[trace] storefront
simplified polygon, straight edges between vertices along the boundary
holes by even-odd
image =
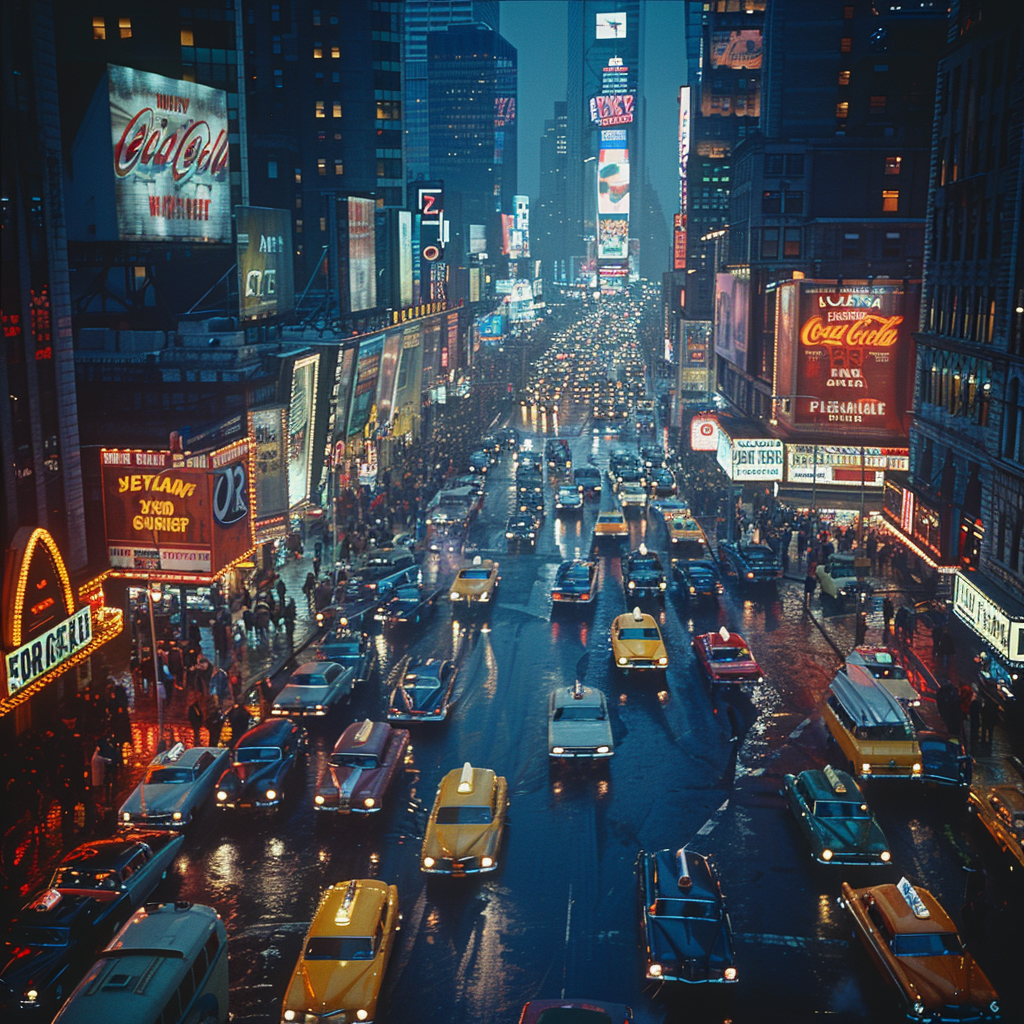
[[[1012,690],[1024,671],[1024,603],[1015,598],[989,577],[974,569],[959,569],[954,577],[953,596],[953,613],[979,637],[998,664],[992,666],[991,670],[1005,679]]]
[[[5,553],[2,592],[2,640],[4,655],[0,683],[0,735],[11,739],[58,709],[60,702],[87,686],[92,674],[91,658],[103,646],[123,632],[123,613],[119,608],[106,607],[102,580],[90,580],[77,587],[73,584],[53,537],[44,529],[21,528]]]
[[[882,510],[886,533],[906,550],[909,561],[908,566],[910,573],[938,586],[948,597],[952,574],[956,571],[955,560],[946,549],[942,539],[948,535],[948,509],[943,510],[933,498],[911,485],[903,474],[887,472],[882,495]]]

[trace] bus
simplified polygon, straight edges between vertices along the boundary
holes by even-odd
[[[115,1021],[119,1024],[226,1024],[228,1017],[228,959],[226,930],[215,909],[186,902],[148,904],[134,913],[106,947],[55,1018],[61,1024],[94,1024],[98,1021]]]

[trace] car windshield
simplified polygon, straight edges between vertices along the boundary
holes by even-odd
[[[52,888],[63,889],[79,888],[83,889],[116,890],[119,886],[120,880],[116,872],[109,870],[99,870],[91,871],[67,867],[58,869],[55,873]]]
[[[566,571],[564,579],[569,582],[585,584],[589,583],[589,570],[585,567],[577,567]]]
[[[698,529],[696,522],[690,519],[677,519],[672,523],[672,528],[679,531],[688,532],[692,532]]]
[[[438,825],[484,825],[492,822],[492,812],[489,806],[466,805],[468,806],[444,806],[438,809],[436,821]]]
[[[483,569],[467,569],[460,572],[460,578],[464,580],[472,580],[476,581],[487,580],[490,575],[489,570]]]
[[[746,648],[714,646],[711,651],[711,660],[716,661],[747,661],[751,659],[750,651]]]
[[[820,800],[815,802],[814,813],[818,818],[869,819],[870,814],[865,805],[850,801]]]
[[[371,960],[374,956],[374,941],[372,937],[351,937],[325,936],[321,937],[310,937],[304,953],[304,960],[332,960],[337,961],[360,960]]]
[[[157,785],[189,783],[193,781],[192,769],[183,767],[154,767],[149,770],[145,782],[149,785]]]
[[[414,586],[412,587],[399,587],[396,591],[396,597],[402,601],[417,601],[419,598],[419,588]],[[358,645],[353,645],[353,651],[358,650]]]
[[[331,755],[330,764],[335,767],[341,767],[370,770],[378,767],[378,760],[376,755],[347,752],[338,752]]]
[[[336,641],[331,642],[332,656],[342,656],[359,654],[359,642],[354,640]]]
[[[605,720],[606,716],[605,710],[599,706],[573,705],[556,707],[553,717],[553,721],[586,721]]]
[[[292,687],[320,687],[326,685],[324,677],[316,675],[296,675],[290,679],[288,685]]]
[[[750,563],[759,563],[764,564],[774,561],[774,556],[771,551],[758,548],[743,548],[743,555],[746,561]]]
[[[653,915],[657,917],[712,919],[717,919],[718,915],[715,904],[709,901],[677,898],[661,898],[654,901]]]
[[[61,946],[68,945],[70,940],[70,933],[68,928],[55,928],[16,924],[8,933],[5,941],[12,946]]]
[[[621,523],[622,520],[621,516],[615,514],[605,515],[603,514],[598,516],[598,522],[605,523]]]
[[[660,567],[660,561],[654,556],[632,556],[630,560],[630,569],[633,571],[657,571]]]
[[[280,760],[282,756],[280,748],[274,747],[246,747],[238,747],[235,752],[234,759],[237,764],[257,762],[270,762]]]
[[[932,932],[928,933],[901,934],[894,937],[892,948],[895,955],[909,957],[924,957],[962,954],[963,948],[957,933]]]
[[[619,639],[624,640],[660,640],[660,633],[656,627],[626,627],[619,630]]]
[[[908,680],[908,674],[902,667],[894,665],[881,665],[869,663],[865,666],[874,679]]]

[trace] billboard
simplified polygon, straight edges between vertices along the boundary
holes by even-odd
[[[615,215],[598,217],[598,258],[603,259],[626,259],[628,252],[628,215]]]
[[[780,439],[768,438],[732,438],[720,427],[718,433],[717,461],[732,481],[781,481],[783,468],[783,443]]]
[[[793,426],[833,426],[873,433],[884,432],[903,437],[906,433],[904,417],[912,398],[914,356],[911,329],[917,321],[917,288],[905,296],[903,282],[875,284],[801,280],[781,283],[778,292],[776,394],[795,396],[779,412]]]
[[[393,402],[395,383],[403,336],[402,329],[386,332],[381,358],[376,403],[377,411],[376,420],[379,425],[387,424],[392,419]]]
[[[252,410],[249,414],[250,433],[254,446],[254,488],[257,518],[287,510],[289,506],[288,495],[288,480],[284,446],[287,429],[287,406],[282,406]]]
[[[624,12],[609,13],[600,11],[596,16],[596,39],[618,39],[625,38],[627,30],[626,16]]]
[[[680,361],[682,365],[693,368],[706,367],[708,363],[708,352],[711,340],[712,326],[709,321],[702,321],[680,320],[680,327],[682,349]]]
[[[225,91],[116,65],[108,65],[109,107],[117,230],[120,241],[201,241],[230,243],[231,221],[227,104]]]
[[[628,279],[630,283],[636,283],[639,279],[639,268],[640,240],[636,238],[630,238],[628,241]]]
[[[591,122],[602,127],[632,123],[634,114],[635,102],[635,97],[629,94],[611,94],[591,97],[589,105]]]
[[[399,210],[398,215],[399,250],[398,255],[399,287],[399,300],[401,308],[405,308],[413,304],[413,281],[412,216],[411,211]]]
[[[469,224],[469,253],[481,253],[487,251],[486,232],[486,225]]]
[[[690,437],[690,448],[695,451],[717,451],[719,430],[717,416],[713,413],[701,413],[693,416],[691,420]]]
[[[421,262],[427,264],[435,262],[443,256],[444,244],[444,187],[442,182],[418,182],[412,186],[415,190],[414,199],[416,211],[419,215],[420,233],[420,242],[419,253]]]
[[[348,234],[348,276],[350,303],[350,311],[355,312],[375,308],[377,304],[376,293],[375,226],[375,202],[371,199],[349,197],[347,204]]]
[[[534,300],[532,284],[529,280],[516,280],[513,284],[512,290],[509,296],[509,320],[513,322],[527,321],[534,319]]]
[[[629,215],[630,189],[630,171],[628,150],[624,148],[601,148],[598,157],[598,214],[602,216],[614,214]]]
[[[239,206],[235,208],[237,248],[237,262],[240,318],[244,321],[254,321],[291,313],[294,307],[294,280],[291,215],[287,210]]]
[[[216,450],[195,455],[158,451],[101,449],[100,455],[106,543],[112,568],[156,580],[181,575],[211,577],[250,554],[254,546],[252,507],[251,440],[247,437]]]
[[[292,371],[288,421],[287,444],[288,506],[294,508],[308,499],[312,467],[313,443],[319,363],[319,353],[295,360]]]
[[[882,488],[885,471],[906,471],[908,460],[908,448],[884,448],[854,445],[846,446],[786,443],[787,481],[797,483],[812,483],[848,486]]]
[[[515,284],[516,283],[514,279],[499,279],[494,282],[496,296],[497,295],[510,295]]]
[[[360,342],[356,372],[356,378],[348,424],[347,433],[349,437],[362,434],[370,422],[376,423],[376,405],[377,385],[385,335],[378,335]]]
[[[747,362],[748,299],[749,282],[735,277],[731,274],[716,274],[715,352],[744,371]]]
[[[690,101],[691,94],[689,87],[681,87],[679,94],[679,119],[678,132],[680,211],[674,218],[673,270],[682,270],[686,268],[688,205],[687,174],[690,146],[690,120],[691,116]]]
[[[530,258],[529,217],[529,197],[525,195],[515,195],[513,199],[515,223],[514,228],[520,235],[520,256]]]
[[[760,29],[736,29],[729,31],[720,31],[712,32],[709,54],[712,67],[723,67],[738,70],[756,70],[762,67],[763,47],[762,34]]]
[[[500,314],[492,314],[492,315],[480,317],[477,322],[477,332],[481,340],[496,340],[501,338],[504,332],[504,317]]]

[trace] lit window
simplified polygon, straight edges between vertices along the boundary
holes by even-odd
[[[326,217],[320,217],[319,221],[321,233],[326,231]]]
[[[332,59],[336,59],[340,58],[340,47],[336,45],[331,47],[331,55]]]
[[[852,50],[852,37],[842,37],[841,42],[840,49],[842,53],[850,53]]]
[[[301,168],[295,168],[294,179],[296,184],[301,184],[302,180],[302,175]]]
[[[267,167],[267,175],[269,179],[276,179],[278,176],[278,168],[276,160],[269,160]]]
[[[321,119],[325,117],[325,101],[319,100],[315,104],[315,117]]]
[[[854,9],[853,5],[844,5],[844,19],[848,20],[853,19],[854,15]]]
[[[332,114],[334,118],[342,118],[342,105],[340,101],[334,101],[332,109]]]
[[[322,43],[315,43],[313,49],[313,55],[314,59],[322,59],[323,53]]]
[[[870,109],[872,113],[884,113],[886,106],[886,96],[882,95],[872,95],[870,98]]]
[[[899,192],[896,190],[883,190],[882,195],[882,206],[883,212],[898,212]]]
[[[334,164],[334,171],[335,175],[342,175],[344,172],[343,161],[340,159],[335,159]]]
[[[382,159],[378,159],[376,162],[376,177],[381,178],[385,177],[385,161]]]
[[[280,5],[275,3],[271,5],[271,22],[280,22]]]
[[[273,75],[274,85],[275,88],[283,88],[283,71],[280,69],[274,69]]]
[[[314,9],[312,12],[313,24],[315,27],[319,27],[321,24],[321,13],[319,9]]]
[[[319,175],[326,175],[326,158],[318,158],[317,162],[318,170]]]
[[[93,40],[105,40],[106,36],[105,21],[104,17],[95,17],[92,19],[93,33]]]
[[[123,17],[119,19],[119,31],[121,39],[130,39],[132,35],[131,18]]]
[[[847,101],[843,101],[836,104],[836,115],[837,119],[844,120],[847,118],[849,105]]]
[[[785,228],[784,232],[783,253],[784,257],[789,258],[795,258],[800,256],[801,244],[801,232],[799,228]]]
[[[295,224],[296,234],[301,234],[303,230],[303,223],[302,219],[296,219]]]
[[[296,209],[302,209],[302,196],[296,196],[295,205]]]
[[[841,70],[838,75],[838,85],[843,86],[849,86],[850,82],[851,72],[848,70]]]
[[[182,28],[180,34],[180,42],[181,46],[188,47],[194,46],[194,39],[193,30],[190,28]]]
[[[899,175],[901,170],[902,157],[900,156],[888,156],[885,160],[885,175]]]

